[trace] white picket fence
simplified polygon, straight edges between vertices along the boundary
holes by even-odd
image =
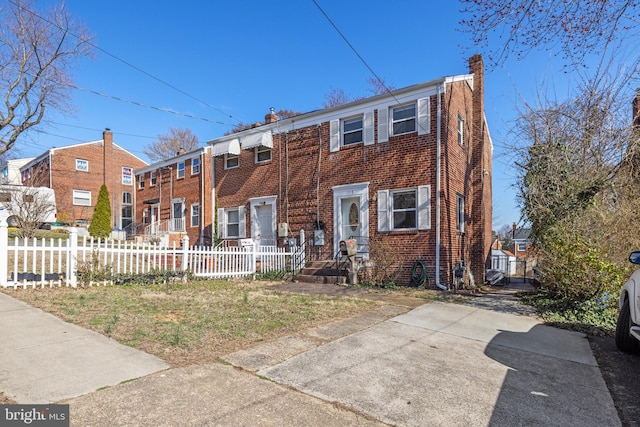
[[[0,219],[0,242],[7,242],[6,246],[0,243],[0,287],[50,287],[59,286],[76,287],[79,281],[78,272],[97,266],[102,269],[108,268],[115,275],[142,274],[160,270],[175,272],[188,271],[195,276],[209,278],[226,278],[251,276],[272,271],[289,271],[300,263],[294,261],[296,252],[295,248],[288,251],[283,248],[258,246],[254,244],[237,247],[189,247],[189,240],[186,235],[180,247],[166,248],[154,243],[134,244],[126,241],[102,240],[84,237],[79,240],[76,229],[71,227],[68,238],[48,239],[9,239],[6,221]],[[87,285],[104,284],[112,282],[100,282]]]

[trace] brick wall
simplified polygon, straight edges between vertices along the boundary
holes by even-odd
[[[144,166],[144,162],[123,149],[113,145],[113,137],[111,131],[107,130],[103,133],[103,140],[95,142],[49,150],[49,156],[42,156],[39,162],[31,166],[31,177],[24,185],[47,186],[55,190],[58,221],[72,224],[91,220],[101,185],[105,183],[111,197],[112,219],[114,228],[121,225],[114,222],[120,218],[124,192],[130,192],[133,198],[135,186],[123,184],[123,167],[135,169]],[[91,191],[91,205],[86,207],[73,204],[73,190]],[[76,169],[76,159],[87,160],[88,171],[81,171]],[[130,178],[133,182],[133,173]]]

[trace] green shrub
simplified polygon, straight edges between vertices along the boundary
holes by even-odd
[[[111,225],[111,211],[108,188],[103,184],[100,189],[98,200],[95,207],[91,222],[88,228],[89,234],[95,238],[106,238],[110,235],[112,230]]]

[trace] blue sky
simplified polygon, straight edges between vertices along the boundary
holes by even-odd
[[[367,95],[369,71],[322,14],[312,0],[270,2],[253,0],[230,2],[184,0],[179,3],[155,0],[97,2],[82,0],[67,0],[67,10],[93,33],[98,50],[94,58],[81,60],[74,72],[77,86],[109,97],[78,90],[73,92],[74,116],[51,116],[51,122],[18,142],[12,157],[37,155],[52,147],[101,139],[102,130],[108,127],[114,132],[114,141],[144,159],[143,147],[172,127],[190,128],[203,142],[223,135],[235,123],[262,121],[270,107],[306,112],[321,108],[326,95],[334,88],[342,88],[350,96]],[[449,75],[468,73],[467,58],[477,50],[469,47],[468,37],[459,31],[460,5],[455,1],[354,1],[316,0],[375,72],[393,86],[399,88]],[[522,99],[535,100],[537,83],[550,80],[562,87],[565,77],[549,52],[537,52],[520,62],[511,61],[485,74],[485,108],[494,145],[494,229],[518,221],[520,216],[515,200],[513,161],[506,146],[517,103]],[[116,97],[200,118],[189,118],[109,98]],[[127,63],[155,77],[144,74]]]

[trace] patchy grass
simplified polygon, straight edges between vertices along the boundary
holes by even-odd
[[[158,356],[174,366],[179,366],[216,361],[221,356],[258,342],[277,338],[333,320],[349,317],[375,308],[380,302],[355,298],[333,297],[276,292],[269,289],[268,282],[211,281],[199,280],[187,284],[155,285],[132,285],[82,288],[8,289],[3,292],[53,314],[67,321],[109,336],[122,343]]]

